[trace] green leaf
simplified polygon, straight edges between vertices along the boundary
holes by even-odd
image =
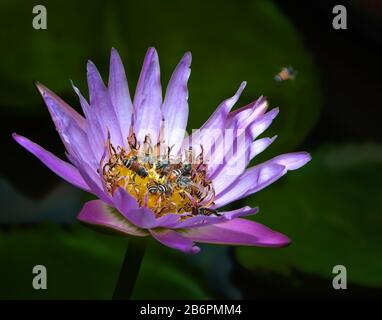
[[[127,245],[127,240],[121,237],[107,236],[77,225],[66,230],[53,225],[41,225],[37,227],[23,228],[16,228],[0,231],[0,255],[3,259],[0,268],[2,276],[0,294],[0,299],[111,299]],[[165,247],[153,241],[150,241],[136,285],[133,297],[144,299],[206,299],[210,297],[203,284],[201,273],[197,267],[191,267],[187,260],[187,256]],[[44,265],[47,269],[47,290],[34,290],[31,283],[34,276],[31,271],[35,265]]]
[[[372,286],[382,286],[382,251],[380,247],[382,236],[380,229],[382,222],[382,184],[382,147],[374,144],[358,145],[337,146],[322,148],[314,153],[312,162],[297,172],[291,172],[283,180],[246,200],[249,205],[259,205],[261,209],[260,214],[254,219],[290,236],[293,242],[289,247],[275,250],[259,248],[237,248],[236,252],[240,263],[245,267],[255,272],[259,267],[286,274],[295,269],[330,279],[334,276],[331,269],[336,265],[344,265],[347,269],[349,282]]]

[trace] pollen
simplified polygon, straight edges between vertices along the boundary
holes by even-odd
[[[158,217],[168,213],[190,214],[185,217],[200,214],[209,215],[218,213],[209,208],[213,203],[215,195],[212,182],[206,178],[208,166],[204,159],[203,148],[199,155],[195,156],[191,147],[181,156],[170,156],[171,148],[167,148],[166,152],[161,152],[162,148],[159,142],[153,147],[148,135],[141,147],[137,141],[134,134],[129,135],[129,151],[119,146],[115,148],[111,143],[109,138],[107,142],[107,155],[101,161],[100,165],[105,186],[111,195],[119,188],[123,188],[136,199],[140,206],[151,208]]]

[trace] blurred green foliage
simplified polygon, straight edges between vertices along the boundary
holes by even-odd
[[[149,46],[155,46],[160,55],[163,89],[175,66],[185,51],[192,51],[194,59],[190,84],[190,115],[189,130],[199,127],[215,109],[222,100],[234,94],[242,80],[248,80],[248,85],[238,105],[248,104],[262,94],[268,96],[272,107],[277,106],[281,108],[281,114],[269,134],[278,134],[280,138],[272,150],[274,154],[297,146],[317,121],[322,99],[316,69],[311,57],[305,49],[298,33],[287,19],[270,0],[241,1],[232,6],[232,1],[193,1],[191,6],[187,1],[106,1],[96,0],[91,3],[74,1],[52,1],[39,3],[47,6],[48,16],[48,30],[34,30],[31,25],[33,1],[25,1],[22,6],[16,2],[7,0],[0,4],[1,11],[8,13],[1,22],[0,41],[7,44],[7,50],[0,51],[0,79],[3,84],[0,90],[0,105],[8,110],[32,113],[46,112],[32,84],[32,80],[38,80],[59,94],[78,106],[68,82],[70,78],[86,92],[85,71],[86,59],[93,59],[106,79],[107,75],[109,50],[113,46],[119,50],[125,63],[132,93],[140,71],[145,52]],[[283,66],[291,65],[300,72],[294,81],[276,83],[273,78]]]
[[[236,248],[238,261],[245,267],[255,272],[259,268],[287,274],[294,269],[328,278],[333,278],[332,269],[335,265],[344,265],[347,269],[349,282],[370,286],[382,286],[382,253],[381,248],[382,236],[380,228],[382,224],[382,186],[380,182],[382,178],[382,146],[373,144],[324,147],[313,153],[313,161],[297,172],[289,173],[286,178],[246,200],[247,204],[260,206],[260,213],[254,219],[263,223],[290,236],[293,242],[289,247],[275,250],[259,248]]]
[[[111,299],[127,245],[127,239],[118,237],[104,235],[77,225],[66,231],[56,226],[49,224],[31,228],[14,228],[10,230],[0,232],[0,255],[3,261],[1,271],[3,276],[1,282],[0,299]],[[187,262],[187,256],[174,250],[169,249],[154,241],[150,241],[133,295],[134,299],[207,299],[211,297],[204,283],[203,274],[198,267]],[[34,276],[31,271],[35,265],[44,265],[47,269],[47,290],[34,290],[31,283]]]

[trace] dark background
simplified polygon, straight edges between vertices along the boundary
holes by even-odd
[[[235,248],[203,245],[200,255],[189,257],[151,242],[134,293],[134,298],[244,298],[253,299],[276,298],[382,298],[381,180],[382,176],[381,115],[382,2],[377,0],[339,1],[299,1],[295,0],[261,1],[88,1],[8,1],[1,2],[0,33],[0,124],[2,149],[0,175],[0,298],[44,299],[59,298],[111,298],[126,245],[126,240],[96,233],[78,224],[75,217],[88,196],[59,179],[11,139],[12,131],[24,135],[62,157],[64,151],[47,111],[33,85],[33,80],[39,80],[78,109],[79,104],[70,86],[70,78],[86,93],[86,60],[93,59],[106,79],[110,47],[117,48],[124,61],[132,93],[148,46],[155,46],[160,57],[163,89],[184,51],[193,51],[193,62],[190,83],[190,129],[199,127],[222,100],[232,95],[243,79],[249,84],[237,105],[242,106],[264,93],[272,106],[280,106],[280,114],[267,132],[267,136],[279,135],[277,141],[253,163],[262,161],[280,153],[304,150],[311,152],[314,160],[305,167],[290,174],[265,190],[232,206],[247,204],[260,207],[261,213],[254,218],[290,236],[294,243],[285,249]],[[48,270],[48,291],[34,291],[31,286],[33,265],[44,264]],[[48,14],[48,30],[32,29],[32,7],[37,4],[45,4]],[[332,9],[335,4],[345,4],[348,13],[347,30],[334,30]],[[332,286],[334,265],[343,265],[347,268],[348,290],[334,290]],[[283,66],[290,65],[299,72],[294,80],[276,84],[273,78]]]

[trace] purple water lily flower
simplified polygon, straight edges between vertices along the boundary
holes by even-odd
[[[172,74],[163,101],[158,56],[154,48],[149,48],[145,58],[133,101],[130,96],[126,77],[120,57],[114,48],[111,53],[109,80],[107,88],[94,64],[89,61],[87,65],[87,75],[90,99],[89,103],[75,86],[84,115],[79,114],[60,98],[41,84],[37,84],[65,147],[69,162],[62,160],[25,137],[14,134],[14,139],[43,162],[50,169],[66,181],[99,198],[85,204],[78,216],[79,220],[87,224],[109,229],[125,235],[141,237],[151,236],[166,246],[190,253],[200,252],[195,242],[234,245],[278,247],[289,244],[289,238],[261,224],[242,218],[258,212],[258,208],[245,207],[231,211],[218,211],[221,207],[259,191],[280,178],[288,171],[298,169],[310,160],[310,155],[305,152],[284,154],[247,169],[248,163],[274,141],[275,137],[256,139],[271,123],[278,113],[277,108],[267,112],[267,100],[262,97],[244,107],[231,111],[245,86],[244,81],[233,97],[222,102],[204,125],[189,136],[185,135],[188,116],[188,95],[187,82],[190,75],[191,53],[186,53]]]

